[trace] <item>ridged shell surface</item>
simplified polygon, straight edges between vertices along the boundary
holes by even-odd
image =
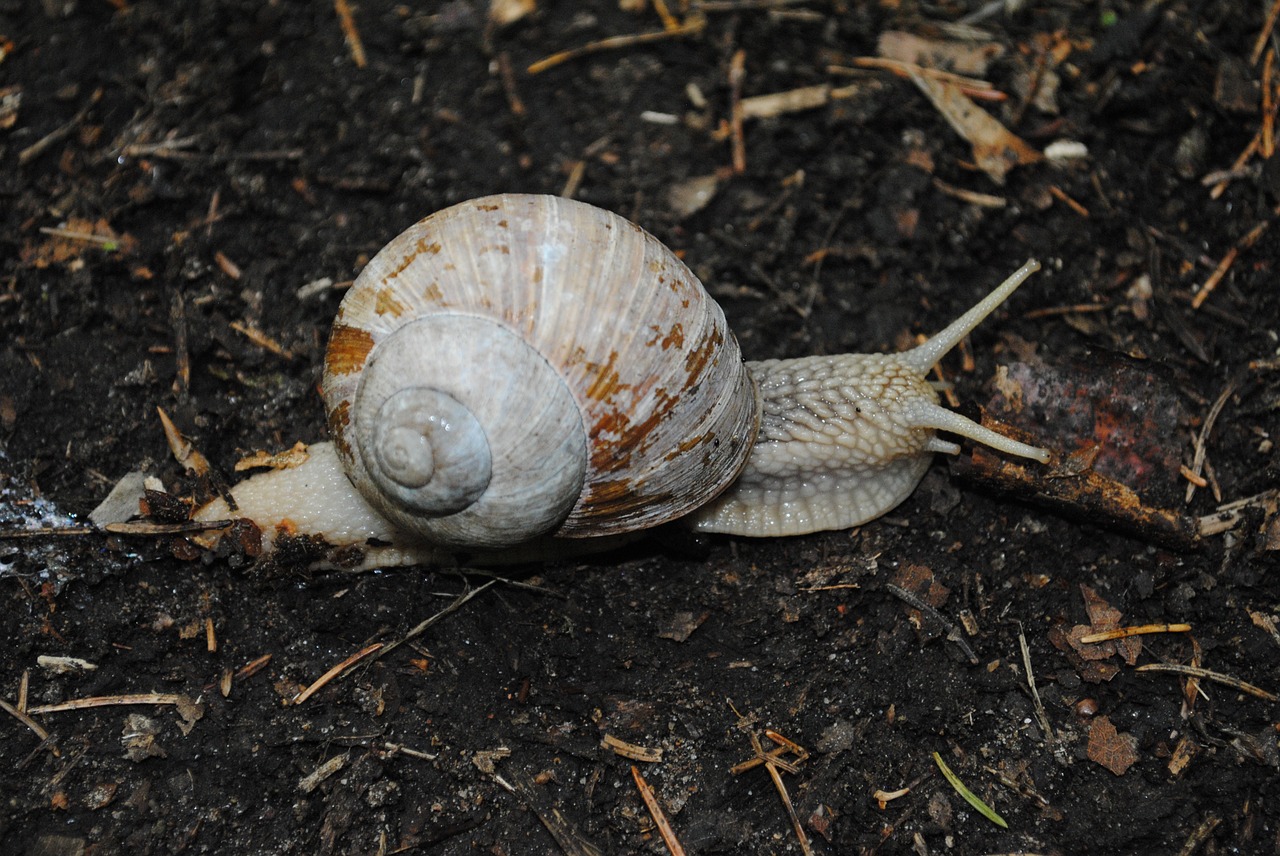
[[[358,488],[364,464],[351,431],[365,366],[382,352],[410,351],[387,343],[409,328],[434,330],[441,325],[417,323],[432,316],[460,316],[463,329],[482,321],[519,338],[562,381],[577,408],[586,453],[579,491],[548,532],[562,537],[587,537],[635,530],[674,519],[710,500],[728,485],[742,467],[758,426],[758,397],[721,311],[679,259],[641,228],[600,208],[554,197],[510,194],[471,200],[436,213],[409,228],[376,255],[344,298],[335,322],[326,359],[323,393],[331,432]],[[559,422],[542,416],[549,393],[530,391],[517,375],[498,377],[499,372],[521,372],[519,365],[497,369],[492,360],[476,359],[477,376],[464,378],[467,348],[489,349],[482,341],[431,346],[451,358],[409,360],[416,372],[446,362],[448,395],[469,407],[471,398],[495,425],[486,425],[495,479],[505,466],[519,466],[539,456],[529,441],[544,442],[563,451],[575,443],[562,437],[530,437]],[[508,533],[477,538],[478,545],[520,540]],[[404,378],[404,385],[434,387],[432,379]],[[468,535],[450,530],[446,540],[461,544]],[[523,495],[498,512],[534,501]]]

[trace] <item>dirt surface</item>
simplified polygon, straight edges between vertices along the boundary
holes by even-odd
[[[169,455],[155,412],[162,406],[216,467],[227,472],[240,453],[324,437],[316,384],[329,322],[347,283],[380,246],[418,217],[463,199],[501,191],[564,192],[632,218],[682,254],[723,306],[748,358],[897,348],[943,326],[1031,255],[1047,267],[971,338],[971,359],[945,362],[961,402],[985,401],[998,364],[1065,366],[1101,399],[1130,396],[1164,446],[1140,454],[1148,498],[1195,518],[1218,506],[1210,488],[1182,503],[1195,437],[1222,396],[1204,451],[1223,503],[1275,486],[1280,232],[1272,226],[1280,196],[1280,157],[1241,156],[1264,124],[1254,51],[1268,2],[1031,3],[975,24],[1003,51],[980,76],[1009,98],[979,103],[1039,152],[1057,140],[1083,144],[1085,157],[1016,165],[1001,185],[973,166],[974,152],[909,79],[855,63],[895,29],[938,41],[977,4],[711,3],[697,32],[592,53],[530,75],[532,61],[605,38],[663,28],[655,10],[623,11],[615,1],[550,3],[501,28],[478,0],[420,4],[360,3],[351,14],[368,63],[360,68],[333,4],[235,0],[201,3],[0,0],[0,487],[4,528],[77,525],[127,471],[148,470],[181,495],[193,485]],[[173,538],[90,535],[0,539],[0,698],[29,710],[73,699],[159,692],[179,701],[32,713],[48,740],[3,712],[0,847],[7,853],[666,853],[631,775],[636,763],[688,853],[803,853],[766,768],[732,772],[770,728],[807,750],[806,760],[778,771],[814,853],[1280,853],[1280,707],[1238,688],[1138,667],[1193,663],[1273,692],[1280,690],[1276,535],[1266,506],[1188,550],[956,481],[940,458],[914,495],[887,517],[856,530],[777,540],[658,541],[626,554],[536,567],[486,590],[383,659],[367,658],[300,704],[286,704],[304,687],[373,642],[392,643],[485,578],[423,568],[366,574],[274,573],[224,557],[177,558]],[[825,105],[733,125],[734,99],[822,84],[853,88]],[[1083,628],[1185,621],[1192,629],[1104,647],[1079,642]],[[1120,353],[1162,378],[1158,397],[1103,372]],[[935,751],[1009,826],[983,819],[938,774]],[[672,191],[714,183],[716,194],[698,211],[673,206]],[[605,736],[659,751],[661,760],[632,761],[601,745]],[[918,592],[956,631],[901,600],[896,589]],[[97,668],[57,672],[40,656],[80,657]],[[1231,264],[1199,309],[1191,301],[1224,258]],[[1091,440],[1049,435],[1072,453]],[[1231,170],[1217,194],[1204,176]],[[1045,715],[1027,685],[1030,662]]]

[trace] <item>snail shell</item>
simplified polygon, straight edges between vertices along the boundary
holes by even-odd
[[[581,537],[632,531],[674,519],[710,501],[736,478],[752,445],[760,416],[756,392],[722,312],[683,263],[646,231],[620,217],[582,203],[546,196],[508,194],[467,201],[426,217],[385,246],[364,269],[341,304],[327,350],[322,392],[335,449],[364,499],[395,525],[439,544],[497,548],[542,536]]]

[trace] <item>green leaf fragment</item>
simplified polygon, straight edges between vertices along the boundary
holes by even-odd
[[[939,753],[935,751],[932,756],[936,764],[949,784],[974,808],[985,817],[1002,828],[1008,829],[1008,824],[1000,815],[966,787],[943,760]]]

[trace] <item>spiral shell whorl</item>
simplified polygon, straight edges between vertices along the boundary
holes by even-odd
[[[501,546],[548,533],[571,538],[628,531],[674,519],[718,494],[740,471],[757,427],[756,392],[721,312],[682,263],[643,230],[609,212],[555,197],[503,195],[464,202],[415,224],[376,255],[343,300],[329,345],[323,391],[332,434],[359,490],[395,522],[448,545]],[[462,477],[463,494],[480,494],[474,504],[404,493],[429,470],[439,479],[442,459],[433,434],[464,436],[465,417],[434,415],[430,429],[416,427],[421,397],[438,395],[457,402],[483,430],[483,443],[469,441],[449,458],[480,460],[488,447],[492,477]],[[377,487],[379,455],[400,470],[387,494]],[[392,428],[366,428],[384,408],[407,422]],[[430,464],[413,458],[430,445]]]
[[[582,490],[586,442],[578,408],[558,373],[511,331],[491,320],[468,315],[431,313],[399,328],[376,348],[362,371],[354,405],[350,468],[358,488],[365,480],[377,490],[361,490],[390,520],[443,544],[484,547],[506,546],[549,532],[563,521]]]

